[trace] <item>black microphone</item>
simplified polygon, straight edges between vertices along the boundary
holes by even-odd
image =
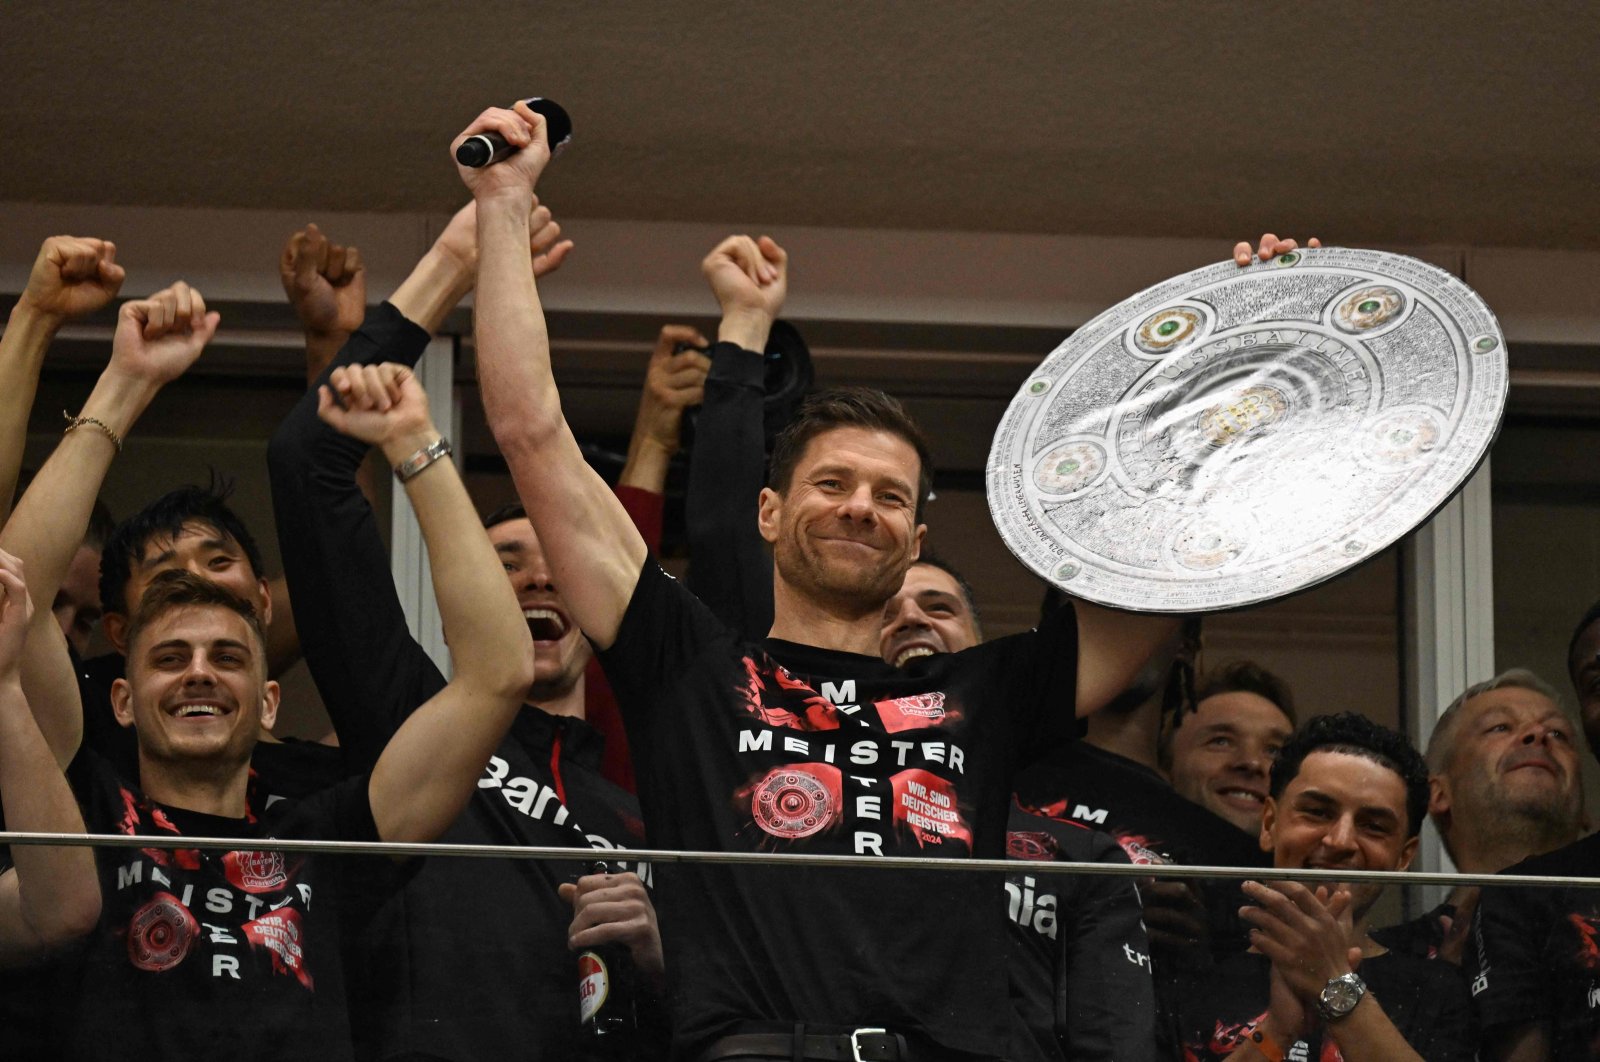
[[[481,168],[501,161],[520,149],[509,144],[499,133],[488,131],[468,137],[456,150],[455,156],[458,163],[469,168]],[[566,110],[552,100],[534,97],[524,101],[531,110],[545,118],[552,157],[572,140],[572,121]]]

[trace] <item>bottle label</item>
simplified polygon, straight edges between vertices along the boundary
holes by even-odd
[[[591,1023],[601,1010],[609,994],[609,971],[603,959],[594,951],[587,951],[580,954],[578,961],[579,983],[579,1010],[581,1023]]]

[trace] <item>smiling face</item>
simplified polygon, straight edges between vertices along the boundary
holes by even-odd
[[[1274,755],[1293,731],[1292,723],[1273,702],[1258,694],[1245,691],[1230,691],[1203,698],[1193,714],[1183,719],[1171,736],[1171,778],[1174,788],[1187,799],[1201,805],[1253,836],[1259,830],[1269,785],[1269,773]]]
[[[928,564],[918,563],[908,570],[900,589],[884,607],[884,621],[880,637],[880,654],[887,663],[899,668],[917,657],[960,651],[977,644],[981,640],[972,611],[959,584],[948,572]]]
[[[815,435],[801,453],[785,491],[762,490],[758,525],[765,540],[772,544],[777,577],[798,594],[827,608],[876,617],[902,584],[906,570],[918,555],[925,528],[917,523],[915,514],[919,461],[913,445],[891,432],[855,427],[839,427]]]
[[[1452,729],[1449,760],[1435,777],[1431,809],[1452,832],[1490,825],[1490,819],[1508,814],[1569,827],[1575,826],[1582,813],[1581,770],[1571,723],[1554,702],[1536,690],[1506,686],[1475,695],[1460,706],[1460,716]]]
[[[258,632],[241,614],[216,605],[183,605],[159,614],[139,630],[127,658],[127,677],[115,681],[111,697],[118,722],[136,728],[142,768],[188,770],[201,769],[212,775],[220,768],[246,770],[261,727],[274,724],[278,701],[278,684],[266,680],[265,652]]]
[[[528,698],[535,703],[552,699],[571,690],[582,675],[592,654],[589,643],[573,620],[566,604],[556,589],[551,572],[530,521],[524,517],[495,524],[487,532],[514,590],[534,640],[535,680]]]
[[[183,525],[178,535],[169,538],[164,536],[148,538],[130,568],[123,599],[131,606],[141,600],[153,580],[165,570],[186,570],[224,587],[252,605],[265,626],[270,625],[271,605],[267,582],[252,566],[245,552],[236,541],[209,524],[194,522]],[[107,639],[120,651],[126,653],[127,616],[109,612],[103,620]]]
[[[1274,867],[1402,871],[1411,865],[1418,839],[1408,836],[1406,784],[1397,772],[1362,755],[1320,749],[1306,755],[1296,776],[1287,783],[1280,797],[1266,801],[1260,832],[1261,848],[1272,853]],[[1351,885],[1353,915],[1358,921],[1379,897],[1382,885]]]

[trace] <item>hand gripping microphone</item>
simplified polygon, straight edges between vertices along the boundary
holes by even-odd
[[[455,156],[458,163],[469,168],[482,168],[501,161],[520,150],[505,141],[498,133],[490,131],[469,136],[456,150]],[[535,97],[524,101],[531,110],[545,118],[552,158],[572,140],[572,122],[569,115],[560,105],[549,99]]]

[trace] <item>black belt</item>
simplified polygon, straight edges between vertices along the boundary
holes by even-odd
[[[701,1062],[711,1062],[743,1056],[763,1056],[815,1062],[916,1062],[917,1056],[912,1054],[903,1037],[878,1028],[859,1028],[847,1033],[823,1034],[804,1032],[803,1024],[791,1032],[737,1033],[718,1040],[699,1056]]]

